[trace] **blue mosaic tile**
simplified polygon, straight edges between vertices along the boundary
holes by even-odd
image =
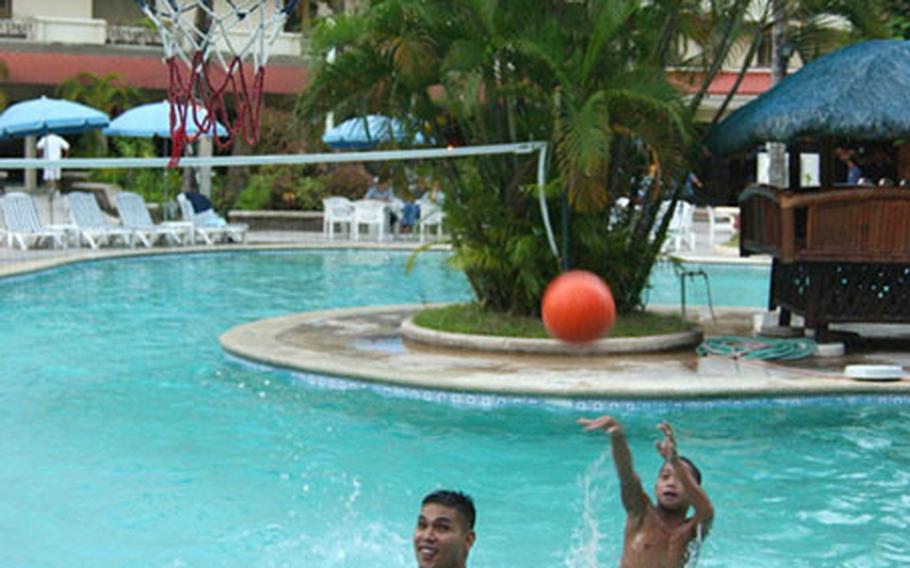
[[[453,406],[489,409],[512,407],[545,407],[553,410],[597,413],[639,409],[659,410],[734,408],[799,407],[833,403],[854,405],[863,404],[877,404],[900,405],[910,404],[910,395],[900,394],[885,394],[881,395],[865,394],[790,396],[763,398],[661,399],[608,399],[524,396],[404,387],[349,378],[343,378],[277,368],[254,362],[229,354],[226,358],[234,363],[261,373],[272,373],[288,377],[293,381],[309,388],[338,391],[369,391],[381,396],[406,399]]]

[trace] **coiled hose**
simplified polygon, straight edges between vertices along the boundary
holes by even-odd
[[[698,356],[715,355],[730,357],[736,359],[767,360],[798,360],[813,355],[816,349],[816,344],[813,340],[806,338],[781,338],[759,337],[719,336],[706,339],[695,349]]]

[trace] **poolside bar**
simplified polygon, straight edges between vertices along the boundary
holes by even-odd
[[[886,188],[844,187],[796,191],[778,189],[768,186],[751,186],[741,196],[741,234],[740,251],[742,255],[770,254],[773,258],[769,304],[771,309],[781,308],[780,325],[789,325],[790,313],[804,316],[806,327],[814,329],[817,337],[824,337],[830,323],[863,322],[910,323],[910,222],[910,188]]]

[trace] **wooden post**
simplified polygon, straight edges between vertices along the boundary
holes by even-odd
[[[910,142],[905,142],[899,146],[897,150],[897,172],[898,180],[910,180]]]
[[[788,188],[793,191],[798,191],[801,187],[801,146],[798,141],[793,143],[789,146],[788,161]]]
[[[37,188],[37,170],[34,168],[27,168],[25,171],[25,188],[27,192],[34,192]],[[30,135],[25,137],[25,150],[24,154],[26,159],[32,159],[37,157],[36,140],[36,135]]]
[[[833,139],[829,137],[823,137],[820,142],[820,187],[827,188],[833,187],[835,180],[835,165],[834,146]]]

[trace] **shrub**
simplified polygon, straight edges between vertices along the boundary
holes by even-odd
[[[325,195],[348,197],[350,199],[359,199],[363,198],[372,182],[373,176],[360,164],[345,164],[337,167],[326,176],[325,187]]]
[[[322,178],[309,176],[299,167],[289,166],[265,166],[251,176],[233,206],[238,209],[253,210],[273,209],[280,210],[316,210],[321,208],[321,199],[327,195],[326,186]]]

